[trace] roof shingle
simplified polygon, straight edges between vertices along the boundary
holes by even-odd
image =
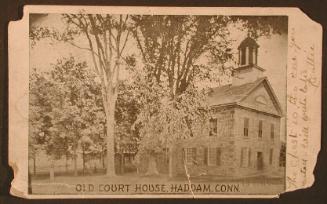
[[[264,78],[266,77],[260,78],[253,82],[244,84],[238,86],[228,85],[223,86],[214,88],[212,88],[212,92],[209,93],[208,101],[210,106],[213,106],[222,105],[235,103],[241,100],[246,96],[248,95],[250,91],[263,81],[263,80],[267,78]]]

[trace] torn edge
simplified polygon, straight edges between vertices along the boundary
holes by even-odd
[[[309,188],[314,184],[315,180],[314,170],[317,163],[318,156],[321,149],[321,100],[316,100],[317,98],[321,99],[322,68],[322,25],[313,20],[304,12],[297,7],[294,13],[289,14],[288,58],[287,77],[287,107],[286,146],[286,169],[285,192],[281,192],[280,194],[291,192],[296,190]],[[311,78],[308,80],[308,76],[319,80],[318,83],[311,87]],[[299,101],[296,105],[289,101],[293,96]],[[293,124],[295,116],[297,116],[297,122]],[[305,120],[304,118],[310,118]]]
[[[26,197],[26,193],[19,188],[16,188],[16,185],[18,185],[20,180],[18,180],[17,175],[21,175],[21,171],[19,171],[19,165],[17,165],[17,160],[16,156],[20,156],[11,150],[15,148],[18,143],[13,141],[13,126],[11,122],[12,114],[10,110],[9,115],[9,139],[8,137],[9,145],[9,164],[13,170],[14,174],[14,177],[10,191],[11,194],[20,197]],[[24,14],[22,18],[16,21],[11,21],[9,24],[8,35],[9,41],[8,39],[9,57],[9,90],[11,93],[13,82],[11,75],[15,72],[12,70],[13,66],[13,59],[16,59],[17,56],[13,58],[13,53],[17,54],[13,51],[10,52],[13,44],[17,44],[11,35],[16,28],[23,24],[24,19],[25,19],[28,12],[30,6],[26,7],[25,5],[24,10]],[[314,154],[309,155],[311,160],[313,160],[312,171],[308,172],[313,176],[313,180],[301,187],[293,189],[288,189],[275,196],[278,197],[282,194],[288,192],[294,191],[299,189],[308,188],[312,186],[314,182],[314,176],[313,172],[314,168],[317,163],[317,159],[318,155],[321,150],[320,141],[320,133],[318,140],[319,138],[319,145],[314,147]],[[290,18],[300,15],[305,15],[306,21],[311,21],[307,23],[313,23],[316,30],[316,35],[317,35],[314,39],[322,43],[322,26],[318,23],[312,20],[307,14],[296,8],[293,8],[296,12],[288,14]],[[322,46],[318,42],[319,51],[316,52],[320,55],[320,61],[316,64],[320,73],[321,78],[321,74],[322,62],[321,64],[322,56]],[[185,169],[189,183],[191,183],[190,176],[187,171],[187,167],[185,165]],[[10,92],[9,99],[9,106],[12,107],[11,103],[12,101],[11,94]],[[321,80],[320,83],[319,90],[321,94]],[[319,108],[321,108],[321,104],[319,104]],[[193,198],[195,196],[192,191]],[[319,125],[321,125],[321,119]],[[319,102],[321,100],[316,100]],[[320,127],[319,133],[321,129]],[[288,23],[291,24],[291,22]]]
[[[18,75],[20,69],[28,69],[29,65],[29,61],[25,58],[28,57],[29,39],[28,30],[29,32],[29,13],[25,5],[23,9],[23,14],[21,18],[8,23],[8,90],[9,94],[8,99],[8,163],[13,172],[13,179],[11,180],[10,193],[11,195],[24,198],[28,198],[27,179],[26,169],[27,157],[26,151],[28,147],[28,140],[25,141],[26,135],[16,128],[27,124],[26,122],[28,118],[28,112],[22,111],[18,107],[23,104],[24,105],[25,100],[28,95],[28,88],[24,93],[24,89],[20,90],[15,87],[15,84],[20,83],[24,86],[27,82],[25,78]],[[28,63],[20,63],[24,61]],[[19,59],[24,59],[26,60],[16,60]],[[20,101],[21,97],[24,100]],[[20,146],[19,150],[16,149]],[[21,49],[26,48],[28,49]]]

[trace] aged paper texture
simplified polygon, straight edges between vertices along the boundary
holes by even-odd
[[[271,198],[288,191],[310,187],[314,181],[313,171],[320,148],[321,112],[321,73],[322,27],[296,8],[190,8],[63,6],[25,6],[22,20],[9,23],[9,160],[14,172],[11,195],[28,198],[227,198]]]

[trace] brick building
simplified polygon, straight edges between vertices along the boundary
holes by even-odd
[[[239,56],[239,66],[233,70],[233,75],[232,84],[212,89],[208,99],[214,113],[214,117],[210,121],[210,131],[208,135],[184,140],[177,144],[174,151],[175,155],[173,163],[174,174],[185,174],[184,160],[189,174],[194,176],[201,175],[222,175],[226,176],[241,175],[253,175],[263,173],[268,174],[279,168],[280,152],[281,141],[280,138],[280,122],[282,115],[282,110],[279,102],[267,78],[263,76],[264,69],[257,65],[257,59],[259,46],[253,38],[248,37],[238,46]]]

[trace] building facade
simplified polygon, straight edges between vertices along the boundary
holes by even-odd
[[[224,176],[247,176],[264,174],[268,175],[279,169],[281,140],[280,135],[280,122],[283,113],[279,102],[268,80],[263,74],[265,70],[257,65],[257,59],[259,46],[253,38],[248,37],[238,46],[239,54],[239,66],[233,70],[233,79],[232,84],[220,87],[213,88],[207,99],[213,111],[213,116],[210,120],[210,130],[208,135],[201,137],[196,137],[183,140],[178,143],[174,148],[175,155],[173,163],[174,175],[185,174],[186,169],[191,176],[209,175]]]

